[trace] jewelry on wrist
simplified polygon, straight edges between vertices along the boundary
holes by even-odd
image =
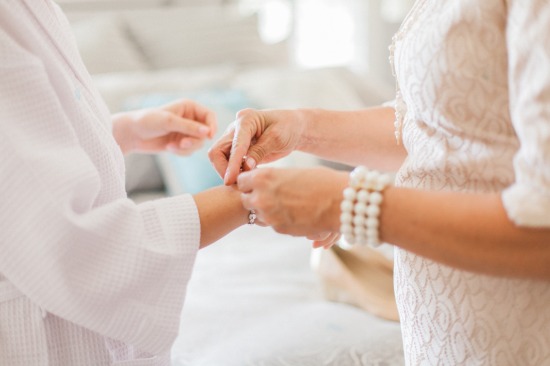
[[[388,174],[384,174],[374,170],[370,170],[363,166],[359,166],[351,172],[350,177],[349,186],[343,190],[343,199],[341,204],[340,231],[346,241],[350,244],[377,246],[380,245],[379,234],[379,227],[380,205],[383,199],[383,190],[391,184],[391,178]]]
[[[254,225],[257,217],[256,213],[254,209],[253,209],[249,211],[248,220],[248,224],[250,225]]]

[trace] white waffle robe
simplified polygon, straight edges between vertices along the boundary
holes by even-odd
[[[197,210],[192,197],[187,195],[136,205],[126,197],[123,156],[111,134],[110,116],[81,61],[68,24],[58,7],[49,0],[2,0],[0,4],[0,228],[0,365],[21,366],[48,365],[168,365],[170,347],[178,332],[179,318],[185,292],[199,244],[200,226]]]

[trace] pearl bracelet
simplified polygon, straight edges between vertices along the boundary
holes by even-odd
[[[350,175],[350,184],[343,192],[343,200],[341,204],[341,212],[340,220],[341,224],[340,231],[346,241],[350,244],[354,244],[376,246],[380,245],[378,229],[379,225],[380,205],[383,199],[382,191],[391,184],[391,179],[389,175],[380,173],[378,171],[370,170],[363,166],[358,166]]]

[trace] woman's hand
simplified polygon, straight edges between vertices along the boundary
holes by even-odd
[[[301,135],[306,128],[304,119],[300,110],[261,110],[246,109],[238,112],[236,121],[232,123],[224,135],[209,151],[209,157],[218,174],[223,177],[226,185],[234,184],[241,169],[246,171],[254,169],[258,164],[274,161],[288,155],[299,146]],[[243,165],[243,156],[248,156]]]
[[[200,148],[206,138],[212,138],[216,132],[217,126],[216,116],[214,112],[193,101],[184,99],[160,107],[116,114],[113,117],[113,134],[123,153],[136,152],[158,152],[167,150],[179,155],[188,155]]]
[[[328,233],[335,233],[339,232],[340,205],[342,200],[342,192],[348,182],[348,174],[325,168],[299,169],[284,169],[263,168],[241,173],[238,178],[238,188],[242,193],[241,197],[244,208],[254,209],[259,219],[264,223],[271,226],[278,232],[298,236],[307,236],[317,241],[316,245],[323,246],[330,246],[336,239],[337,235]]]

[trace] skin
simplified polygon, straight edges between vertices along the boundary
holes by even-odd
[[[180,155],[189,155],[203,146],[205,139],[213,137],[216,132],[217,124],[215,113],[201,105],[189,100],[179,100],[161,107],[114,114],[112,118],[113,126],[113,135],[124,154],[144,152],[153,153],[168,151]],[[236,228],[248,222],[248,211],[242,205],[239,192],[235,185],[215,187],[193,196],[196,204],[200,219],[201,230],[200,249],[214,242]]]
[[[408,155],[403,147],[395,143],[393,123],[393,110],[389,108],[372,108],[353,112],[342,112],[318,110],[268,110],[264,111],[246,110],[240,112],[233,126],[210,150],[209,156],[216,169],[229,185],[237,182],[245,208],[254,208],[262,222],[285,234],[304,236],[316,239],[314,246],[330,247],[337,239],[342,191],[348,184],[348,174],[325,168],[301,169],[275,169],[271,168],[253,169],[259,164],[285,156],[295,150],[311,153],[324,158],[352,165],[365,165],[375,169],[395,171]],[[507,216],[498,192],[485,194],[450,192],[437,192],[391,187],[385,190],[381,210],[379,234],[382,241],[388,242],[427,258],[456,268],[490,275],[550,280],[550,229],[537,229],[516,226]],[[243,173],[239,174],[235,167],[245,154],[249,157]]]

